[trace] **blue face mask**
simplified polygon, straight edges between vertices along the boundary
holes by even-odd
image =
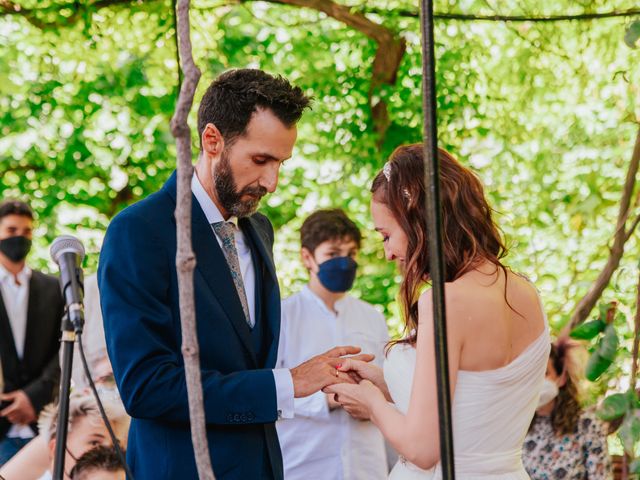
[[[336,257],[326,261],[318,266],[317,276],[321,284],[328,290],[334,293],[340,293],[348,291],[352,286],[355,279],[357,264],[351,257],[346,256],[344,257]]]

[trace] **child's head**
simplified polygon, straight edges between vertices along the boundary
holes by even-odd
[[[81,456],[71,471],[70,476],[72,480],[125,480],[125,472],[116,452],[115,449],[102,446],[99,446],[88,451]]]
[[[312,285],[317,281],[326,289],[335,293],[348,291],[351,287],[355,276],[356,266],[355,259],[361,243],[361,235],[360,231],[353,221],[340,209],[328,209],[314,212],[304,222],[301,228],[301,250],[302,262],[310,273]]]
[[[101,416],[96,401],[91,393],[75,393],[70,396],[69,404],[68,429],[65,448],[66,452],[65,459],[65,472],[69,472],[81,456],[87,451],[98,446],[111,446],[112,444],[110,436]],[[58,406],[53,403],[45,407],[40,417],[39,422],[41,433],[49,439],[49,452],[52,468],[56,444]],[[105,410],[115,432],[125,438],[128,427],[129,419],[121,405],[111,401],[103,401]],[[65,479],[70,475],[66,474]]]

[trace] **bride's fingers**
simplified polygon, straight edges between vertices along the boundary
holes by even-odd
[[[335,378],[342,380],[342,383],[356,384],[358,383],[349,373],[338,371],[338,376]]]
[[[350,372],[354,372],[363,378],[362,372],[366,370],[369,365],[367,362],[360,360],[354,358],[356,357],[350,357],[352,358],[345,359],[340,366],[336,367],[341,371],[345,372],[349,371]]]
[[[321,390],[325,393],[332,394],[344,394],[348,388],[350,386],[344,383],[334,383],[336,384],[328,385]]]
[[[375,359],[375,355],[366,353],[362,353],[362,354],[352,356],[347,358],[346,360],[358,361],[363,362],[370,362]]]

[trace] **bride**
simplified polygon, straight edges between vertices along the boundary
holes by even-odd
[[[446,280],[445,288],[449,367],[451,383],[455,471],[458,479],[528,480],[521,461],[521,446],[536,407],[545,372],[550,346],[547,322],[536,290],[527,280],[505,267],[501,261],[506,251],[478,178],[445,151],[439,150],[443,231],[443,246]],[[368,416],[401,456],[389,477],[394,480],[441,479],[432,304],[431,291],[424,288],[429,279],[428,231],[424,228],[425,208],[422,144],[399,147],[373,182],[371,210],[376,230],[382,235],[386,258],[397,263],[403,274],[400,296],[408,336],[392,344],[385,362],[384,371],[373,365],[349,358],[339,369],[357,375],[363,379],[359,384],[340,384],[325,388],[348,412]]]

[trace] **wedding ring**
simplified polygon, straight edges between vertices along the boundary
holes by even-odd
[[[339,372],[338,369],[335,369],[335,376],[337,377],[339,376]]]

